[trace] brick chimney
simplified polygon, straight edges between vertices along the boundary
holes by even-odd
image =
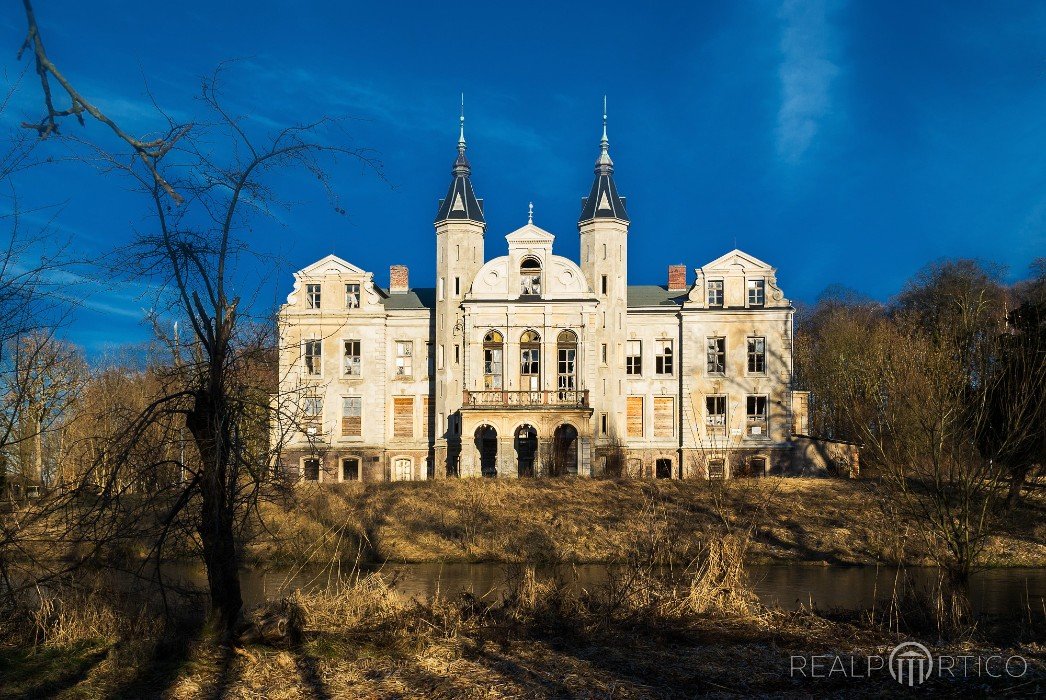
[[[389,289],[390,293],[405,293],[409,291],[408,267],[404,265],[392,265],[390,268],[390,278]]]
[[[687,279],[687,266],[682,264],[668,266],[668,291],[684,291],[688,288]]]

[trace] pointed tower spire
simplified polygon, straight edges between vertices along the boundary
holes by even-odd
[[[464,100],[462,92],[461,101],[461,111],[459,119],[459,129],[458,154],[452,169],[452,181],[446,197],[441,201],[435,222],[447,220],[467,220],[479,223],[485,223],[482,210],[482,202],[476,198],[470,179],[471,169],[470,164],[465,154],[467,148],[464,132]]]
[[[603,131],[600,143],[600,154],[596,160],[594,172],[596,176],[590,195],[583,200],[583,207],[579,222],[603,218],[617,219],[627,222],[629,221],[625,207],[624,198],[618,196],[613,177],[613,162],[609,154],[609,142],[607,134],[607,119],[606,96],[604,96],[603,113]]]

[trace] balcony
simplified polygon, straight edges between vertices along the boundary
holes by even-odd
[[[470,391],[464,390],[463,406],[471,408],[488,408],[492,409],[519,408],[533,409],[538,408],[589,408],[588,390],[519,391],[495,390]]]

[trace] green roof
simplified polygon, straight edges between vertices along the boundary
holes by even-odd
[[[641,307],[664,306],[679,307],[687,298],[689,292],[676,290],[669,291],[665,286],[655,285],[629,285],[627,289],[627,307],[632,308]]]

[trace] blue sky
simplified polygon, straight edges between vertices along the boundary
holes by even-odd
[[[838,282],[885,300],[925,263],[941,257],[977,256],[1006,264],[1015,280],[1046,246],[1046,3],[775,2],[542,4],[452,3],[250,2],[141,3],[37,1],[37,13],[50,54],[73,82],[131,130],[147,134],[156,124],[145,88],[174,115],[191,119],[201,78],[223,59],[240,59],[227,75],[225,97],[260,130],[324,115],[345,115],[352,144],[377,150],[387,181],[349,162],[332,174],[348,215],[338,216],[306,176],[279,179],[294,208],[251,232],[252,246],[285,262],[240,268],[244,289],[259,284],[258,308],[276,305],[290,289],[290,273],[333,251],[387,281],[389,263],[409,264],[413,286],[432,285],[434,261],[432,218],[447,186],[456,143],[459,93],[465,92],[468,142],[476,191],[486,201],[488,258],[505,250],[504,235],[526,222],[527,202],[534,201],[536,223],[557,235],[556,252],[576,258],[579,200],[589,189],[600,133],[602,95],[608,94],[611,153],[632,220],[629,257],[631,283],[664,283],[668,263],[704,264],[737,246],[774,265],[787,296],[812,302],[826,286]],[[25,204],[54,207],[38,212],[89,258],[129,239],[134,228],[147,225],[146,204],[121,180],[80,165],[58,164],[24,174],[13,184]],[[95,353],[150,337],[140,309],[150,303],[137,287],[92,285],[68,335]],[[0,19],[0,46],[9,47],[2,74],[12,82],[21,68],[12,57],[24,34],[24,19],[13,5]],[[36,116],[39,86],[25,78],[1,125],[6,131],[22,116]],[[65,130],[110,144],[101,126]]]

